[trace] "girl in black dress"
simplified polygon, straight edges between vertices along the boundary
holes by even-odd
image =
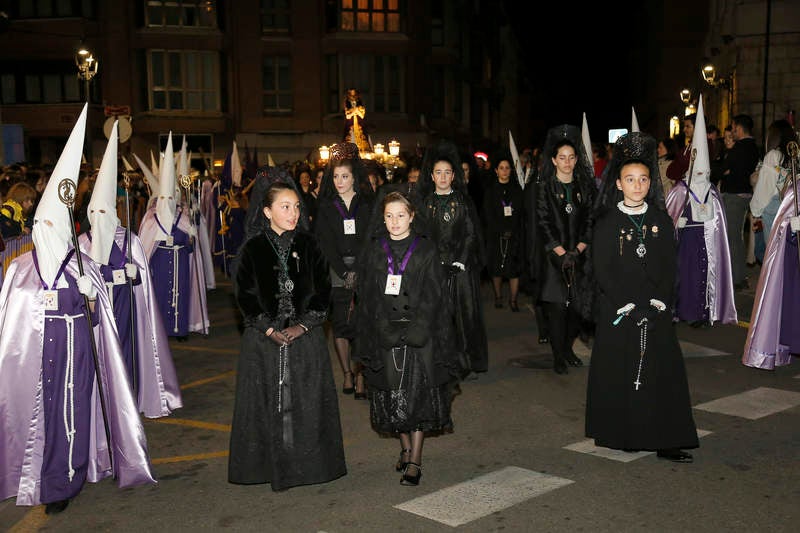
[[[381,209],[386,230],[378,234],[366,244],[360,260],[359,279],[358,333],[354,357],[364,365],[370,404],[371,425],[380,434],[398,436],[402,447],[395,469],[402,472],[401,485],[418,485],[421,476],[423,439],[427,433],[452,429],[451,411],[452,385],[460,371],[452,335],[452,314],[448,298],[444,295],[444,271],[435,242],[413,230],[414,207],[400,192],[391,192],[383,198]]]

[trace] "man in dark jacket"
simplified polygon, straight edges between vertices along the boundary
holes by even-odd
[[[761,152],[752,135],[753,119],[745,114],[739,114],[732,118],[732,129],[735,141],[723,164],[723,172],[719,184],[727,220],[728,236],[732,266],[732,276],[735,288],[740,289],[746,286],[745,268],[746,258],[746,247],[743,233],[750,200],[753,190],[749,180],[761,157]]]

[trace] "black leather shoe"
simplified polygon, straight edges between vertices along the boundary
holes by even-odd
[[[583,361],[579,358],[573,353],[572,353],[565,355],[566,362],[571,366],[575,367],[579,367],[583,366]]]
[[[511,300],[509,303],[510,308],[512,312],[519,312],[520,310],[518,305],[516,301],[515,300]]]
[[[538,341],[539,344],[545,344],[549,343],[549,338],[546,336],[539,336]]]
[[[567,374],[568,370],[566,362],[562,359],[557,359],[554,363],[554,372],[558,374]]]
[[[495,298],[495,300],[494,307],[497,309],[501,309],[503,306],[502,299],[500,298]]]
[[[355,387],[356,386],[352,385],[349,387],[345,387],[343,383],[342,393],[345,394],[353,394],[355,391]],[[345,374],[345,379],[348,375],[352,376],[354,374],[350,371],[347,371],[343,374]],[[352,377],[353,381],[355,380],[354,376],[353,378]]]
[[[693,456],[689,453],[679,449],[675,448],[676,449],[665,449],[657,451],[657,457],[659,458],[681,463],[693,463]]]
[[[413,462],[408,462],[405,467],[400,482],[401,485],[412,486],[417,486],[419,483],[422,474],[421,469],[421,465]],[[416,470],[416,475],[411,475],[408,470],[412,467]]]
[[[48,514],[56,514],[64,511],[67,507],[69,503],[70,499],[62,500],[46,504],[45,513]]]
[[[357,391],[355,392],[354,393],[354,399],[359,400],[363,400],[367,399],[367,395],[366,391],[359,392]]]

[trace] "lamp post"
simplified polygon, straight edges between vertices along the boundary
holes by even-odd
[[[97,73],[99,66],[99,62],[87,47],[81,45],[75,53],[75,62],[78,69],[77,77],[84,82],[84,93],[86,104],[90,103],[90,83]],[[92,168],[93,165],[90,134],[90,130],[87,126],[87,133],[85,137],[85,152],[87,161]]]
[[[684,105],[684,116],[689,116],[692,112],[692,96],[691,91],[687,88],[685,88],[680,91],[680,98]]]
[[[704,65],[701,69],[701,73],[704,80],[710,87],[717,89],[726,89],[726,101],[724,106],[720,109],[719,124],[729,124],[730,122],[733,104],[733,100],[735,76],[735,69],[729,77],[720,77],[714,64],[709,62]]]
[[[319,155],[320,157],[318,165],[323,167],[327,165],[330,155],[330,149],[327,145],[323,145],[318,148]]]

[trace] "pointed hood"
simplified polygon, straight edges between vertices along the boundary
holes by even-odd
[[[270,153],[268,153],[268,166],[273,167],[275,167],[276,166],[274,161]]]
[[[172,135],[170,130],[164,155],[164,159],[160,165],[159,186],[159,195],[156,204],[156,211],[160,224],[166,231],[170,232],[174,222],[177,206],[177,200],[175,196],[176,184],[175,168]]]
[[[88,206],[88,217],[91,227],[91,246],[90,255],[95,262],[107,265],[114,242],[116,230],[120,223],[116,209],[117,172],[118,134],[118,121],[115,121],[108,139],[107,145]]]
[[[124,155],[120,154],[120,157],[122,160],[125,171],[132,171],[136,170],[134,168],[125,157]]]
[[[40,275],[48,287],[53,283],[61,263],[72,245],[73,228],[70,227],[70,219],[68,207],[58,198],[61,180],[71,180],[72,194],[76,193],[81,164],[86,125],[87,105],[85,104],[81,113],[54,168],[34,215],[32,238],[36,252]]]
[[[233,141],[233,146],[231,158],[231,177],[233,186],[237,187],[241,187],[242,183],[242,173],[243,171],[238,152],[238,149],[235,141]]]
[[[153,175],[158,176],[160,175],[159,166],[158,160],[156,159],[152,150],[150,152],[151,164],[150,168]]]
[[[686,178],[693,197],[690,202],[693,217],[697,222],[708,220],[713,216],[713,211],[707,208],[699,208],[704,201],[711,185],[710,180],[710,160],[702,95],[699,98],[695,126],[692,141],[692,150],[695,154],[694,162],[690,164],[691,175]],[[707,206],[713,206],[713,202],[707,202]]]
[[[182,176],[189,174],[189,168],[188,149],[187,140],[184,134],[182,142],[182,145],[177,158],[177,177],[179,178]]]
[[[148,185],[150,192],[151,197],[156,197],[160,189],[159,185],[159,181],[157,177],[153,173],[138,156],[134,153],[134,158],[135,158],[143,174],[146,185]]]
[[[631,132],[640,132],[640,129],[638,121],[635,110],[632,105],[632,121]]]
[[[589,159],[589,163],[594,169],[593,158],[593,153],[586,114],[584,111],[583,118],[581,136],[583,146],[586,154]]]

